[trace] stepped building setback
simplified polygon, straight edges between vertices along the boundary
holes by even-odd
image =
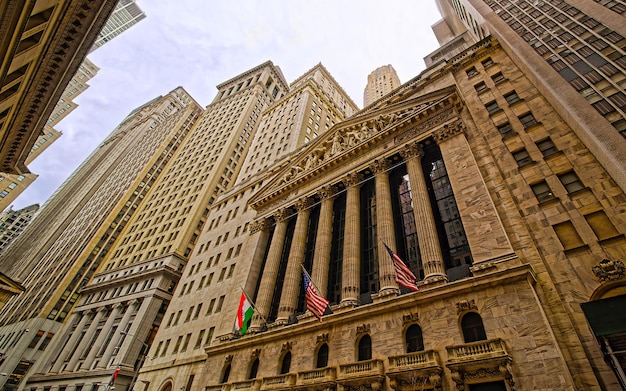
[[[441,46],[425,58],[427,69],[359,110],[325,66],[319,63],[289,84],[275,64],[265,62],[218,85],[215,99],[203,110],[180,88],[135,110],[52,197],[0,261],[25,282],[25,293],[9,301],[0,314],[0,372],[7,373],[5,389],[56,391],[138,390],[142,391],[319,390],[430,390],[437,391],[626,390],[626,212],[625,115],[621,99],[626,81],[624,13],[618,2],[568,1],[437,0],[443,19],[432,26]],[[307,269],[318,292],[331,302],[320,322],[307,308],[301,269]],[[418,292],[398,285],[396,264],[383,244],[387,244],[416,276]],[[242,291],[254,304],[254,314],[243,336],[234,326]]]

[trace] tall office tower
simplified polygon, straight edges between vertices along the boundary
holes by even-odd
[[[25,165],[28,165],[44,151],[48,147],[63,134],[54,128],[59,122],[78,106],[74,99],[88,88],[88,80],[95,76],[99,69],[96,65],[92,63],[89,59],[85,58],[78,70],[65,89],[38,138],[25,160]],[[39,176],[34,173],[30,172],[22,174],[0,174],[0,206],[0,210],[4,210],[15,201],[18,196]]]
[[[39,204],[34,204],[18,210],[9,209],[4,211],[0,214],[0,253],[23,231],[39,208]]]
[[[623,2],[597,1],[587,0],[579,1],[548,0],[515,2],[496,0],[437,0],[438,5],[453,24],[461,22],[477,40],[491,33],[530,77],[531,81],[539,88],[555,109],[567,122],[581,139],[594,153],[622,188],[626,190],[626,166],[623,161],[626,151],[623,140],[626,136],[626,59],[625,41],[626,31],[626,7]]]
[[[619,389],[624,366],[622,310],[626,303],[623,257],[626,252],[625,194],[601,160],[550,102],[528,73],[495,39],[484,39],[451,57],[440,51],[444,58],[381,100],[336,125],[272,166],[243,181],[216,201],[211,209],[209,219],[183,275],[136,384],[148,390],[308,390],[312,389],[423,390],[580,390]],[[329,299],[332,312],[319,321],[306,309],[300,264],[309,272],[318,292]],[[246,334],[233,331],[242,290],[254,304],[254,314]],[[259,145],[272,145],[262,134],[280,132],[271,125],[288,107],[279,103],[265,114],[257,136]],[[412,279],[396,259],[401,259],[417,277],[419,292],[405,287]],[[262,157],[251,150],[249,163],[258,165]],[[592,331],[599,327],[601,345]]]
[[[113,12],[100,32],[90,51],[90,53],[94,51],[109,41],[122,33],[146,17],[145,13],[141,10],[134,0],[119,0]]]
[[[194,247],[197,243],[211,206],[219,196],[233,186],[248,150],[262,112],[287,92],[288,88],[280,69],[267,62],[245,72],[219,85],[217,96],[207,108],[187,137],[179,140],[180,147],[164,170],[160,179],[154,183],[136,214],[131,218],[104,260],[104,267],[82,291],[83,296],[49,351],[49,357],[41,361],[28,381],[27,388],[63,384],[98,388],[97,384],[107,385],[116,368],[120,368],[116,380],[118,387],[133,383],[145,355],[159,328],[177,282]],[[184,286],[187,293],[197,293],[198,281]],[[188,312],[188,321],[201,311]]]
[[[364,108],[365,107],[399,87],[401,84],[396,72],[392,65],[385,65],[378,68],[368,75],[367,80],[367,84],[364,90],[363,100]]]
[[[25,292],[9,301],[0,312],[0,348],[5,358],[0,366],[0,370],[9,375],[0,378],[5,390],[18,387],[24,375],[46,350],[52,338],[60,329],[80,296],[80,291],[98,270],[135,212],[141,207],[148,192],[178,149],[202,110],[182,88],[177,88],[166,95],[153,100],[133,111],[99,146],[46,203],[26,229],[0,257],[0,264],[4,273],[25,283]]]

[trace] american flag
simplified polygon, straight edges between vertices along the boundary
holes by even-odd
[[[396,274],[396,282],[400,285],[409,289],[413,291],[418,291],[418,288],[416,284],[416,277],[403,261],[383,242],[383,243],[387,250],[393,261]]]
[[[306,308],[308,310],[316,316],[321,323],[322,317],[325,311],[329,304],[329,300],[322,296],[318,294],[314,286],[311,281],[309,276],[304,267],[302,267],[303,273],[304,288],[305,292]]]

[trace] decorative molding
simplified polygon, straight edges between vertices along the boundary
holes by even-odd
[[[419,143],[415,142],[416,143],[411,143],[407,144],[400,150],[400,154],[405,161],[414,158],[420,159],[424,156],[424,152],[423,148]]]
[[[346,188],[354,186],[358,186],[363,180],[364,178],[362,174],[358,173],[348,173],[342,180],[342,182]]]
[[[429,117],[422,122],[399,135],[394,140],[396,144],[402,143],[414,138],[419,135],[447,121],[456,116],[456,113],[452,107],[432,117]]]
[[[302,197],[295,202],[295,207],[297,212],[300,212],[308,208],[312,205],[313,205],[313,200],[307,197]]]
[[[445,125],[439,129],[433,132],[433,136],[436,142],[439,144],[445,141],[450,138],[455,136],[459,134],[463,134],[465,132],[465,128],[461,120],[458,120]]]
[[[318,197],[322,200],[333,198],[338,192],[338,188],[336,186],[328,185],[320,188],[317,192]]]
[[[389,160],[385,158],[380,158],[382,159],[377,159],[372,162],[369,167],[375,175],[376,175],[387,172],[390,168],[391,164]]]
[[[281,349],[281,353],[282,353],[286,351],[291,351],[292,349],[292,345],[294,345],[290,342],[288,341],[284,343],[283,342]]]
[[[275,221],[278,223],[279,222],[286,220],[293,215],[293,212],[288,208],[282,208],[277,210],[274,214]]]
[[[260,231],[268,229],[271,225],[271,224],[266,218],[262,218],[262,219],[255,221],[250,224],[249,231],[249,235],[252,235]]]
[[[592,271],[599,281],[604,282],[613,280],[617,280],[623,278],[626,273],[626,268],[623,262],[619,260],[610,260],[605,258],[597,265],[592,267]]]
[[[457,313],[458,314],[459,314],[466,311],[475,310],[477,311],[478,309],[477,305],[475,303],[475,299],[474,301],[473,299],[468,301],[466,300],[461,301],[456,303]]]
[[[417,323],[419,322],[419,318],[418,313],[411,313],[402,316],[403,325],[405,325],[409,323]]]
[[[365,324],[357,326],[357,335],[368,333],[370,332],[370,324]]]
[[[317,335],[316,339],[316,343],[324,343],[328,342],[329,334],[327,333],[324,333]]]
[[[224,362],[227,364],[232,362],[234,357],[232,354],[229,354],[225,356]]]
[[[261,349],[257,348],[258,349],[253,349],[251,352],[251,358],[257,358],[259,357],[261,353]]]

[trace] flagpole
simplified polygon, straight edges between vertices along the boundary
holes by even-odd
[[[242,286],[240,285],[242,292],[255,311],[255,313],[258,313],[261,317],[265,323],[268,323],[267,319],[264,316],[258,309],[255,305],[254,303],[249,297]]]
[[[321,292],[312,279],[310,275],[305,268],[302,263],[300,264],[302,269],[309,279],[309,280],[319,294],[321,294]]]

